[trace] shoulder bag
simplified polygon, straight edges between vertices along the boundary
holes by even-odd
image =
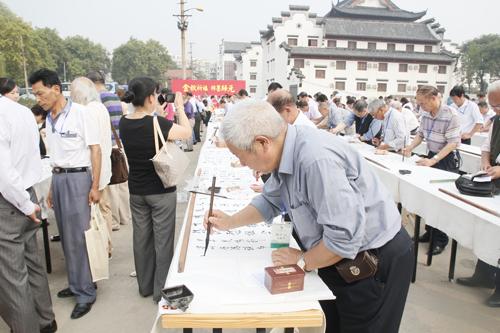
[[[174,186],[178,184],[189,164],[189,159],[185,153],[173,142],[169,141],[166,142],[160,127],[157,116],[154,116],[153,123],[156,155],[152,159],[155,170],[162,182],[165,188]],[[162,145],[161,150],[159,147],[159,143],[158,138],[160,138]]]
[[[114,127],[111,122],[111,127],[115,142],[118,148],[112,148],[111,156],[111,160],[112,174],[110,181],[110,185],[118,184],[126,182],[128,179],[128,168],[126,158],[123,152],[123,147]]]

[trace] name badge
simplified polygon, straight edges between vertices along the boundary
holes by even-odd
[[[61,134],[61,138],[76,138],[77,136],[77,134],[76,133],[72,133],[68,131],[69,132],[61,133],[60,136]]]

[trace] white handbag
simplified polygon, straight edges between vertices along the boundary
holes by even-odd
[[[174,186],[178,184],[189,164],[189,159],[185,153],[173,142],[165,140],[158,121],[157,116],[154,116],[153,123],[156,155],[152,159],[155,170],[162,182],[165,188]],[[159,145],[158,136],[163,144],[160,150]]]
[[[94,204],[91,207],[91,211],[90,228],[85,233],[85,238],[91,273],[94,282],[105,279],[109,279],[109,268],[108,247],[110,238],[106,222],[104,219],[98,206]]]

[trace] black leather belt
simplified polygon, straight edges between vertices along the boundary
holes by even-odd
[[[53,174],[70,173],[86,172],[89,168],[87,167],[68,168],[67,168],[55,167],[51,170]]]

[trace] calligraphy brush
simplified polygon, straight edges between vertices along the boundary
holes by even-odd
[[[212,183],[210,197],[210,205],[209,209],[208,218],[212,217],[213,209],[213,204],[215,195],[215,191],[216,177],[214,176],[212,180]],[[204,256],[206,256],[206,254],[208,247],[210,239],[210,235],[211,229],[212,224],[208,221],[207,222],[207,226],[205,244]]]

